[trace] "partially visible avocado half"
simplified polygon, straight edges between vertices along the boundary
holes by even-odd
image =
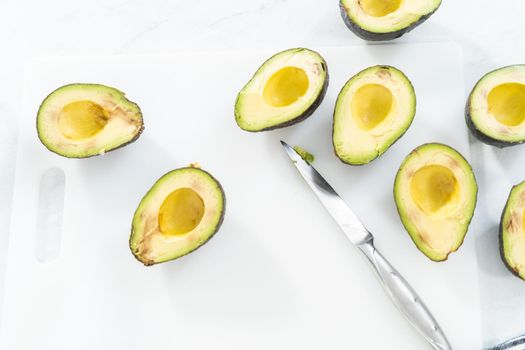
[[[521,279],[525,280],[525,181],[513,187],[510,193],[506,204],[502,214],[499,231],[500,251],[502,259],[505,264],[510,271]]]
[[[219,182],[209,173],[193,165],[189,167],[176,169],[162,176],[151,188],[142,199],[134,214],[130,239],[130,247],[133,254],[138,260],[146,265],[152,265],[176,259],[197,249],[209,240],[219,229],[223,220],[225,209],[225,195]]]
[[[416,112],[416,97],[414,89],[408,78],[399,70],[390,66],[372,66],[360,72],[348,80],[339,94],[336,103],[333,120],[333,144],[336,155],[345,163],[352,165],[361,165],[369,163],[381,155],[396,141],[404,134],[411,124]]]
[[[102,154],[121,147],[136,140],[140,135],[143,129],[143,123],[142,112],[137,104],[127,99],[124,93],[114,88],[98,84],[71,84],[60,87],[47,96],[41,104],[37,114],[37,128],[38,136],[42,143],[51,151],[67,158],[85,158]]]
[[[474,87],[467,101],[465,115],[467,124],[474,136],[484,143],[498,147],[504,147],[516,145],[525,142],[525,65],[513,65],[497,69],[488,73],[480,79]]]
[[[437,143],[430,143],[417,147],[407,156],[401,165],[395,179],[394,188],[394,196],[399,215],[404,226],[418,249],[432,261],[442,261],[447,259],[450,253],[457,251],[463,242],[475,209],[477,197],[477,184],[474,174],[470,165],[460,153],[448,146]]]
[[[329,79],[326,61],[317,52],[304,48],[295,48],[278,53],[270,58],[259,68],[251,79],[242,89],[237,96],[235,107],[235,120],[241,129],[252,132],[264,131],[289,126],[307,118],[315,111],[322,101],[326,93]]]
[[[340,9],[344,22],[348,28],[361,38],[370,41],[378,41],[391,40],[399,37],[413,29],[430,17],[440,6],[442,0],[340,0]]]

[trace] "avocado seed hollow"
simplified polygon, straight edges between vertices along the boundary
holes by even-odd
[[[309,80],[305,71],[298,67],[289,66],[279,70],[270,77],[266,83],[263,92],[263,100],[269,105],[275,107],[285,107],[291,105],[305,95],[309,87]]]
[[[418,207],[425,213],[430,215],[436,213],[448,204],[453,202],[457,198],[458,188],[457,180],[452,171],[445,166],[433,164],[424,166],[418,169],[413,176],[410,183],[410,193],[412,198]]]
[[[394,102],[394,98],[392,92],[384,86],[379,84],[368,84],[360,87],[353,95],[350,106],[352,115],[357,125],[362,129],[368,131],[373,129],[386,119],[392,108]]]
[[[500,123],[510,127],[513,127],[521,125],[525,119],[525,85],[518,83],[504,83],[495,87],[488,93],[487,100],[489,112]]]
[[[199,224],[204,216],[205,208],[204,202],[201,196],[196,192],[189,188],[179,188],[168,195],[163,202],[159,210],[158,219],[159,229],[164,236],[169,237],[183,235],[195,229]]]
[[[61,134],[68,139],[73,140],[81,140],[95,136],[105,127],[108,121],[108,112],[100,105],[88,100],[82,100],[69,103],[62,108],[58,116],[58,127]]]
[[[369,15],[375,17],[383,17],[389,14],[394,12],[399,9],[402,3],[402,0],[360,0],[359,3],[364,12]]]

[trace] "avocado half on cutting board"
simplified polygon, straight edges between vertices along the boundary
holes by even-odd
[[[219,229],[223,221],[225,209],[225,194],[220,184],[212,175],[196,166],[196,164],[188,167],[174,170],[161,177],[151,188],[142,199],[135,212],[132,222],[132,228],[129,242],[132,253],[138,260],[146,265],[152,265],[179,258],[197,249],[209,240]]]
[[[236,122],[241,129],[252,132],[265,131],[293,125],[309,117],[321,103],[326,93],[329,79],[327,64],[321,55],[314,51],[304,48],[294,48],[276,54],[270,58],[257,70],[253,76],[237,95],[234,112]]]
[[[102,154],[124,146],[136,140],[144,129],[143,123],[142,112],[137,104],[127,99],[124,93],[114,88],[98,84],[70,84],[57,89],[47,96],[41,104],[37,114],[37,128],[38,136],[44,146],[53,152],[68,158],[85,158]]]
[[[358,36],[365,40],[374,41],[392,40],[399,37],[415,28],[426,20],[438,9],[441,4],[441,0],[340,0],[340,12],[347,27]]]
[[[465,116],[468,127],[476,138],[487,144],[499,147],[506,147],[520,144],[525,142],[525,65],[513,65],[497,69],[488,73],[479,80],[471,92],[467,101]]]
[[[421,145],[413,150],[405,159],[401,165],[396,176],[394,186],[394,197],[400,218],[405,228],[418,249],[426,256],[433,261],[442,261],[447,259],[450,253],[457,251],[463,242],[475,209],[477,197],[477,184],[474,174],[470,165],[460,153],[448,146],[436,143]]]
[[[380,156],[407,131],[413,120],[416,110],[416,96],[413,86],[403,72],[391,66],[372,66],[360,72],[348,80],[340,92],[336,102],[333,119],[333,144],[335,153],[342,162],[352,165],[361,165],[369,163]]]
[[[506,204],[502,214],[499,230],[499,235],[500,251],[502,259],[506,266],[513,274],[525,281],[525,181],[513,187],[510,193]]]

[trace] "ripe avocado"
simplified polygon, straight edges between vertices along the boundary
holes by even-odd
[[[457,251],[463,242],[475,209],[477,197],[477,184],[474,174],[470,165],[460,153],[448,146],[436,143],[430,143],[417,147],[405,158],[398,171],[394,185],[394,197],[400,218],[405,228],[418,249],[432,261],[443,261],[447,259],[450,253]]]
[[[130,248],[133,254],[138,260],[146,265],[151,265],[176,259],[197,249],[209,240],[219,229],[223,221],[225,209],[225,195],[219,182],[211,175],[202,169],[191,166],[189,167],[176,169],[162,176],[151,188],[142,199],[135,212],[132,222],[130,241]]]
[[[500,251],[502,259],[508,269],[519,278],[525,280],[525,181],[513,187],[510,193],[501,218],[499,232]]]
[[[382,41],[395,39],[410,31],[428,19],[440,6],[442,0],[340,0],[339,4],[341,14],[346,25],[349,29],[362,39],[372,41]]]
[[[416,97],[414,89],[408,78],[399,70],[390,66],[372,66],[360,72],[348,80],[340,92],[336,102],[333,120],[333,144],[336,155],[345,163],[352,165],[361,165],[369,163],[381,155],[408,130],[415,115],[416,107]]]
[[[234,113],[236,122],[241,129],[252,132],[264,131],[293,125],[307,118],[315,111],[322,101],[326,93],[329,79],[326,61],[316,52],[303,48],[295,48],[278,53],[269,59],[259,68],[251,79],[242,89],[237,96]]]
[[[68,158],[85,158],[102,154],[124,146],[136,140],[144,129],[142,113],[138,105],[126,98],[124,93],[114,88],[98,84],[71,84],[60,87],[47,96],[41,104],[37,114],[37,128],[38,136],[44,146],[53,152]]]
[[[512,65],[489,72],[480,79],[474,87],[468,98],[465,111],[466,122],[473,135],[484,143],[501,148],[520,144],[525,142],[525,65]]]

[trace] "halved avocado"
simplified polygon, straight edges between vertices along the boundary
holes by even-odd
[[[223,220],[225,209],[225,195],[219,182],[207,172],[194,166],[174,170],[161,177],[151,188],[142,199],[134,214],[130,239],[130,247],[133,254],[138,260],[146,265],[151,265],[176,259],[197,249],[209,240],[219,229]]]
[[[518,277],[525,280],[525,181],[513,187],[510,193],[506,204],[502,214],[499,231],[500,252],[503,261],[509,270]]]
[[[281,52],[271,57],[259,68],[251,79],[242,89],[237,96],[235,107],[235,118],[238,125],[241,129],[252,132],[264,131],[289,126],[305,119],[311,115],[321,103],[326,93],[329,79],[326,61],[316,52],[303,48],[296,48]]]
[[[126,98],[124,93],[114,88],[98,84],[70,84],[58,88],[45,98],[38,111],[37,118],[37,128],[38,136],[42,143],[51,151],[67,158],[85,158],[102,154],[121,147],[134,141],[139,137],[143,129],[143,120],[141,111],[138,105]]]
[[[361,165],[369,163],[381,155],[396,141],[404,134],[411,124],[416,110],[416,97],[414,89],[408,78],[399,70],[390,66],[373,66],[362,71],[348,80],[340,92],[336,102],[333,124],[333,144],[336,155],[345,163],[352,165]]]
[[[498,147],[504,147],[516,145],[525,142],[525,65],[513,65],[497,69],[488,73],[480,79],[474,87],[467,101],[465,115],[467,124],[474,136],[484,143]]]
[[[391,40],[397,38],[410,31],[422,23],[432,15],[440,6],[442,0],[340,0],[340,9],[344,22],[348,28],[361,38],[370,41],[378,41]]]
[[[404,226],[418,249],[432,261],[442,261],[447,259],[450,253],[457,251],[463,242],[476,206],[477,194],[477,184],[474,174],[470,165],[460,153],[448,146],[436,143],[430,143],[417,147],[407,156],[401,165],[395,179],[394,188],[394,196],[399,215]]]

